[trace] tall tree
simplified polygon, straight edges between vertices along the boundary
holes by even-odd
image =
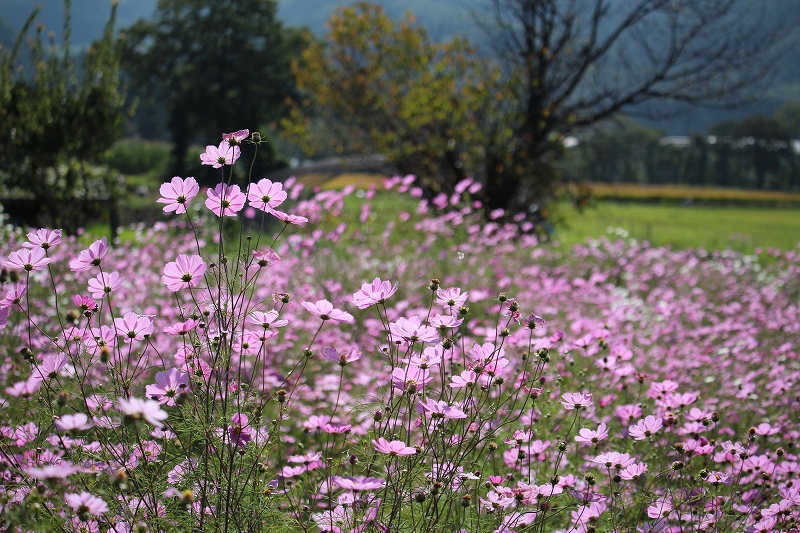
[[[621,111],[658,114],[665,108],[649,105],[661,101],[726,106],[747,96],[743,92],[757,85],[774,66],[768,54],[774,52],[782,34],[780,23],[774,24],[763,17],[763,3],[746,0],[490,0],[495,15],[484,27],[492,37],[499,60],[522,82],[511,87],[520,106],[505,118],[513,132],[512,141],[490,153],[485,180],[491,206],[523,210],[554,184],[556,175],[544,163],[553,152],[555,139],[575,129],[596,123]]]
[[[262,125],[281,116],[285,98],[293,93],[294,84],[289,68],[291,59],[305,41],[302,32],[284,29],[276,16],[276,0],[239,0],[235,2],[221,2],[217,0],[159,0],[153,21],[141,20],[124,32],[123,66],[134,82],[165,100],[168,116],[168,126],[174,146],[172,168],[174,174],[183,176],[187,151],[193,140],[205,141],[218,137],[223,132]]]
[[[4,140],[0,145],[0,190],[15,197],[15,205],[24,205],[28,215],[44,214],[48,220],[28,220],[29,223],[49,224],[72,232],[87,221],[100,207],[99,201],[113,200],[124,184],[119,176],[97,164],[116,138],[122,121],[124,98],[119,90],[118,70],[119,60],[113,33],[115,18],[114,5],[102,39],[94,43],[77,65],[70,51],[70,1],[65,1],[64,29],[59,47],[52,36],[49,47],[44,44],[43,26],[37,26],[35,36],[30,42],[32,72],[22,67],[19,55],[23,42],[35,20],[38,11],[33,12],[19,35],[15,46],[8,48],[0,47],[0,131]]]

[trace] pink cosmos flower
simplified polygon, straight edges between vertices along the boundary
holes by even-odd
[[[393,285],[388,281],[384,281],[376,277],[371,284],[362,284],[361,289],[353,294],[353,302],[359,309],[366,309],[372,305],[383,303],[397,291],[397,282]]]
[[[623,480],[636,480],[640,478],[648,469],[648,465],[644,463],[633,463],[622,469],[619,473],[620,478]]]
[[[187,374],[176,368],[173,368],[166,372],[157,372],[155,378],[157,384],[150,384],[146,386],[146,393],[149,398],[158,401],[159,404],[166,404],[170,406],[176,406],[176,399],[188,389],[189,381]]]
[[[59,480],[66,479],[67,477],[80,471],[80,468],[68,461],[63,461],[57,464],[49,464],[39,467],[23,467],[22,470],[25,475],[33,479],[42,480]]]
[[[378,490],[384,487],[385,483],[385,480],[371,477],[349,477],[335,476],[330,480],[338,487],[346,490],[357,491],[369,491]]]
[[[460,288],[456,287],[451,288],[442,288],[437,291],[436,303],[446,308],[458,310],[460,307],[464,306],[468,298],[469,293],[467,292],[462,293]]]
[[[308,218],[302,216],[289,214],[278,210],[274,210],[270,212],[277,218],[287,224],[291,224],[301,226],[305,225],[308,222]]]
[[[318,427],[324,432],[330,434],[344,434],[349,433],[352,429],[352,424],[338,424],[327,423]]]
[[[409,319],[402,317],[395,322],[389,324],[390,335],[392,342],[404,341],[408,343],[423,342],[437,342],[439,339],[439,335],[436,329],[422,324],[418,317],[413,316]]]
[[[462,324],[463,320],[451,315],[442,315],[436,314],[429,319],[429,325],[443,333],[450,329],[456,328]]]
[[[320,300],[315,303],[307,302],[302,302],[303,307],[308,311],[320,317],[323,321],[330,320],[338,322],[353,322],[354,320],[353,316],[343,311],[334,308],[330,302],[326,300]]]
[[[85,271],[89,270],[94,266],[99,266],[103,257],[107,254],[109,248],[107,240],[104,236],[101,240],[96,241],[90,245],[89,249],[81,251],[78,258],[71,261],[69,265],[72,271]]]
[[[264,251],[254,250],[252,254],[255,260],[259,267],[265,267],[270,265],[281,260],[280,256],[271,248]]]
[[[249,426],[249,417],[245,414],[237,413],[232,416],[232,424],[229,428],[229,436],[233,445],[237,447],[240,447],[245,445],[253,439],[252,430]]]
[[[41,364],[35,367],[32,377],[44,380],[55,379],[66,366],[68,361],[66,355],[61,352],[60,353],[45,356]]]
[[[592,461],[603,465],[607,468],[613,467],[619,469],[624,468],[636,462],[628,453],[610,452],[597,456]]]
[[[179,177],[173,177],[170,183],[163,183],[160,187],[161,197],[156,202],[167,204],[163,209],[166,213],[173,212],[177,214],[182,214],[186,212],[186,207],[191,200],[199,193],[199,185],[193,177],[188,177],[185,180]]]
[[[125,415],[126,419],[132,421],[143,420],[159,428],[163,427],[163,420],[167,419],[168,413],[163,410],[158,402],[148,399],[141,399],[132,397],[128,399],[122,398],[118,398],[118,407],[120,412]]]
[[[74,295],[72,299],[74,304],[83,312],[90,311],[94,312],[98,310],[98,305],[96,301],[92,298],[88,296],[84,295]]]
[[[0,308],[0,329],[2,329],[6,327],[8,321],[8,317],[10,313],[10,308],[6,307],[2,308]]]
[[[60,416],[54,420],[54,425],[61,431],[67,432],[70,431],[81,431],[90,429],[93,425],[86,414],[82,413],[76,413],[74,414],[68,414]]]
[[[266,330],[278,327],[282,327],[288,325],[288,320],[280,319],[278,311],[274,310],[271,310],[266,312],[256,311],[250,314],[247,318],[247,322],[254,325],[259,326]]]
[[[411,393],[416,392],[430,382],[432,378],[430,374],[429,370],[413,366],[409,366],[405,368],[397,367],[392,371],[391,377],[394,388]]]
[[[36,248],[38,247],[46,250],[59,244],[62,242],[62,230],[39,229],[34,232],[28,233],[27,235],[29,242],[24,243],[21,245],[25,248]]]
[[[649,414],[647,417],[636,424],[629,427],[629,435],[635,440],[645,440],[658,431],[663,425],[661,418],[657,418]]]
[[[133,312],[128,312],[121,318],[113,319],[117,334],[125,338],[125,343],[130,343],[134,340],[142,340],[151,335],[154,329],[154,317],[148,316],[141,316]]]
[[[361,358],[362,354],[359,349],[354,347],[348,351],[344,351],[340,353],[333,347],[327,347],[321,351],[322,357],[328,360],[336,362],[342,367]]]
[[[371,440],[377,452],[396,456],[407,456],[417,454],[416,448],[407,446],[404,442],[397,440],[391,442],[382,437],[377,440]]]
[[[244,140],[248,138],[249,134],[249,129],[242,129],[232,133],[226,133],[222,135],[222,140],[233,146],[240,144]]]
[[[460,409],[447,405],[447,403],[443,401],[437,401],[431,398],[427,398],[425,402],[419,402],[416,407],[418,412],[419,412],[425,416],[435,419],[462,419],[467,418],[466,413]]]
[[[224,165],[233,165],[240,156],[240,148],[237,146],[232,146],[226,139],[216,147],[212,145],[208,145],[205,152],[199,156],[203,165],[210,165],[214,168],[220,168]]]
[[[251,206],[257,209],[267,212],[273,212],[276,207],[285,201],[288,195],[283,189],[282,184],[277,182],[273,183],[270,179],[262,179],[256,183],[251,183],[248,187],[247,192],[247,196]]]
[[[458,376],[452,376],[451,379],[450,387],[457,389],[469,387],[475,384],[477,380],[478,376],[474,371],[470,370],[465,370]]]
[[[123,280],[120,276],[118,272],[107,273],[103,272],[88,281],[88,288],[93,298],[102,299],[107,294],[117,291],[122,285]]]
[[[27,292],[27,284],[21,281],[15,284],[11,290],[7,291],[2,299],[0,299],[0,308],[10,308],[16,305],[20,305]]]
[[[174,335],[179,336],[186,335],[193,330],[200,324],[199,320],[190,319],[183,322],[177,323],[170,326],[165,327],[163,331],[169,335]]]
[[[245,331],[242,333],[236,335],[231,349],[236,353],[247,355],[252,355],[256,354],[260,351],[263,344],[259,335],[251,331]]]
[[[198,286],[206,271],[207,266],[200,256],[196,255],[189,256],[185,254],[180,254],[175,262],[170,262],[165,266],[162,280],[170,291],[174,292],[190,287]]]
[[[574,437],[574,440],[583,444],[596,444],[603,440],[607,439],[609,434],[606,424],[601,423],[596,430],[592,430],[585,428],[580,429],[579,434]]]
[[[107,503],[103,499],[84,491],[79,494],[73,493],[68,493],[64,495],[64,499],[68,506],[70,507],[83,519],[89,515],[99,516],[109,511]]]
[[[27,272],[44,270],[47,265],[52,262],[51,258],[46,257],[46,251],[42,248],[24,248],[18,251],[11,252],[8,257],[6,264],[8,268],[25,270]]]
[[[564,393],[561,402],[566,410],[574,410],[589,407],[593,405],[592,394],[574,393]]]
[[[227,185],[221,182],[213,190],[209,189],[207,192],[208,197],[205,203],[206,207],[219,217],[224,216],[234,216],[243,208],[246,197],[241,191],[238,185]]]

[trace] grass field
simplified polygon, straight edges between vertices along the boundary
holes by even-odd
[[[573,207],[563,206],[559,212],[563,221],[557,228],[555,236],[562,245],[567,246],[583,241],[587,238],[611,234],[620,235],[624,229],[629,237],[648,241],[654,245],[670,245],[677,248],[702,247],[709,249],[724,249],[729,248],[750,254],[758,248],[779,248],[785,250],[796,248],[800,239],[800,209],[780,209],[761,207],[744,208],[740,207],[660,205],[635,203],[618,203],[601,201],[579,214]]]

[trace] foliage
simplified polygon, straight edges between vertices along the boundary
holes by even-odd
[[[154,21],[141,20],[123,32],[123,68],[140,90],[147,89],[153,98],[163,101],[167,111],[167,124],[173,144],[172,175],[184,175],[187,150],[195,139],[208,139],[220,131],[226,131],[245,121],[265,125],[281,116],[285,98],[293,93],[294,85],[289,70],[289,63],[305,40],[302,32],[283,28],[276,16],[276,2],[272,0],[246,0],[234,2],[221,2],[210,0],[159,0]],[[274,163],[273,157],[266,157],[271,147],[264,146],[262,169]]]
[[[484,165],[482,155],[487,135],[487,121],[496,105],[492,102],[499,87],[500,73],[479,59],[466,41],[458,39],[442,44],[431,43],[423,27],[414,24],[413,17],[396,24],[376,5],[360,3],[334,12],[328,23],[328,32],[323,41],[311,42],[291,68],[303,99],[293,103],[289,116],[282,123],[284,135],[300,143],[308,153],[382,153],[402,173],[416,173],[430,192],[452,194],[457,183]]]
[[[93,44],[77,66],[70,54],[70,39],[69,2],[65,1],[65,15],[64,35],[59,49],[54,43],[52,35],[49,52],[43,42],[43,27],[37,26],[36,35],[31,42],[33,73],[17,67],[20,47],[36,17],[36,11],[30,16],[13,49],[0,49],[0,114],[5,140],[0,145],[0,175],[4,197],[31,198],[32,213],[45,214],[51,223],[73,232],[98,210],[98,201],[114,202],[122,183],[118,174],[96,165],[113,142],[119,129],[124,104],[117,78],[118,54],[115,48],[113,32],[116,11],[113,6],[103,39]]]

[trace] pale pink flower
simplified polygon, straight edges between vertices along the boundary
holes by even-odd
[[[336,362],[342,367],[361,358],[362,354],[358,348],[353,348],[347,351],[339,352],[334,347],[327,347],[321,351],[322,357],[328,360]]]
[[[343,489],[354,491],[368,491],[377,490],[383,488],[385,484],[385,480],[371,477],[348,477],[334,476],[331,480],[334,484]]]
[[[437,342],[439,339],[439,335],[436,329],[423,324],[418,317],[413,316],[409,319],[402,317],[395,322],[389,324],[390,337],[393,342],[404,342],[408,343],[423,342]]]
[[[305,225],[309,220],[305,217],[297,215],[288,214],[284,212],[276,210],[270,212],[277,218],[287,224],[291,224],[301,226]]]
[[[89,270],[94,266],[99,266],[103,257],[106,255],[109,249],[107,240],[104,236],[101,240],[96,241],[90,245],[89,249],[81,251],[78,258],[71,261],[69,265],[72,271],[85,271]]]
[[[417,454],[416,448],[407,446],[404,442],[398,440],[392,441],[388,441],[382,437],[377,440],[371,440],[377,452],[396,456],[407,456]]]
[[[241,144],[241,142],[248,138],[249,134],[249,129],[242,129],[232,133],[228,133],[222,134],[222,140],[233,146]]]
[[[458,389],[459,388],[464,388],[469,387],[475,384],[477,380],[478,376],[474,371],[470,370],[465,370],[458,376],[452,376],[451,379],[450,387]]]
[[[609,434],[606,424],[601,423],[596,430],[591,430],[587,428],[583,428],[579,430],[579,435],[574,436],[574,440],[580,443],[587,444],[596,444],[603,440],[607,439]]]
[[[198,320],[190,319],[185,321],[168,326],[164,328],[163,332],[170,335],[181,336],[186,335],[190,332],[194,330],[201,322]]]
[[[221,182],[213,190],[209,189],[207,192],[208,197],[205,203],[206,207],[219,217],[226,216],[234,216],[243,208],[246,197],[241,191],[238,185],[227,185]]]
[[[199,156],[203,165],[210,165],[214,168],[220,168],[224,165],[233,165],[240,156],[240,148],[237,146],[232,146],[226,139],[216,147],[212,145],[208,145],[205,152]]]
[[[132,421],[143,420],[159,428],[163,427],[163,420],[168,419],[168,413],[163,410],[158,402],[148,399],[141,399],[133,397],[128,399],[122,398],[118,398],[118,407],[120,412],[125,415],[126,419]]]
[[[27,235],[29,242],[24,243],[21,245],[25,248],[41,248],[46,250],[59,244],[62,242],[62,230],[58,229],[54,230],[44,229],[39,229],[34,232],[28,233]]]
[[[11,252],[7,258],[6,265],[8,268],[25,270],[27,272],[44,270],[48,264],[52,262],[52,259],[47,257],[45,249],[41,248],[24,248],[18,251]]]
[[[629,427],[629,435],[635,440],[645,440],[658,431],[663,425],[661,418],[657,418],[649,414],[648,416],[636,424]]]
[[[372,305],[383,303],[397,291],[397,282],[393,285],[388,281],[384,281],[376,277],[371,284],[362,284],[361,289],[353,294],[353,302],[359,309],[366,309]]]
[[[189,256],[185,254],[180,254],[175,262],[170,262],[165,266],[162,280],[170,291],[175,292],[182,289],[198,286],[206,271],[207,267],[205,263],[200,256],[196,255]]]
[[[120,276],[118,272],[113,272],[109,273],[103,272],[88,281],[88,288],[93,298],[102,299],[107,294],[117,291],[122,285],[123,280]]]
[[[561,402],[565,409],[572,410],[589,407],[593,405],[592,394],[574,393],[564,393]]]
[[[177,368],[173,368],[165,372],[157,372],[155,378],[157,384],[150,384],[146,386],[146,393],[149,398],[156,401],[160,404],[166,404],[169,406],[176,406],[176,400],[179,396],[187,391],[189,383],[188,375]]]
[[[193,177],[189,177],[185,179],[178,177],[173,177],[170,183],[163,183],[160,187],[161,197],[156,202],[167,204],[163,209],[166,213],[173,212],[177,214],[182,214],[186,212],[186,207],[191,200],[199,193],[199,185]]]
[[[280,319],[278,311],[274,310],[271,310],[266,312],[258,311],[252,312],[247,318],[247,322],[254,325],[259,326],[266,330],[278,327],[282,327],[288,325],[288,320]]]
[[[648,468],[647,464],[643,463],[633,463],[620,470],[619,475],[622,480],[636,480],[640,477],[646,472]]]
[[[468,298],[469,293],[467,292],[462,293],[460,288],[456,287],[451,288],[440,288],[437,292],[436,303],[446,308],[458,310],[460,307],[464,306]]]
[[[262,179],[256,183],[251,183],[248,187],[247,192],[247,196],[251,206],[257,209],[267,212],[273,212],[275,208],[285,201],[287,197],[287,193],[283,189],[282,184],[277,182],[273,183],[270,179]]]
[[[427,398],[424,402],[418,402],[416,407],[417,411],[427,417],[435,419],[463,419],[468,417],[463,410],[447,405],[447,403],[443,401],[437,401],[431,398]]]
[[[81,431],[90,429],[93,425],[86,414],[82,413],[76,413],[74,414],[68,414],[57,417],[54,421],[54,425],[61,431],[67,432],[70,431]]]
[[[152,334],[154,329],[154,317],[148,316],[142,316],[132,312],[128,312],[121,318],[113,319],[117,334],[125,338],[125,342],[129,343],[135,340],[142,340]]]
[[[302,305],[305,309],[321,318],[323,321],[330,320],[338,322],[353,322],[354,320],[353,316],[343,311],[334,308],[330,302],[326,300],[320,300],[315,303],[307,302],[302,302]]]
[[[64,494],[64,502],[70,507],[82,518],[88,515],[99,516],[109,511],[107,503],[103,499],[84,491],[79,494],[73,493]]]

